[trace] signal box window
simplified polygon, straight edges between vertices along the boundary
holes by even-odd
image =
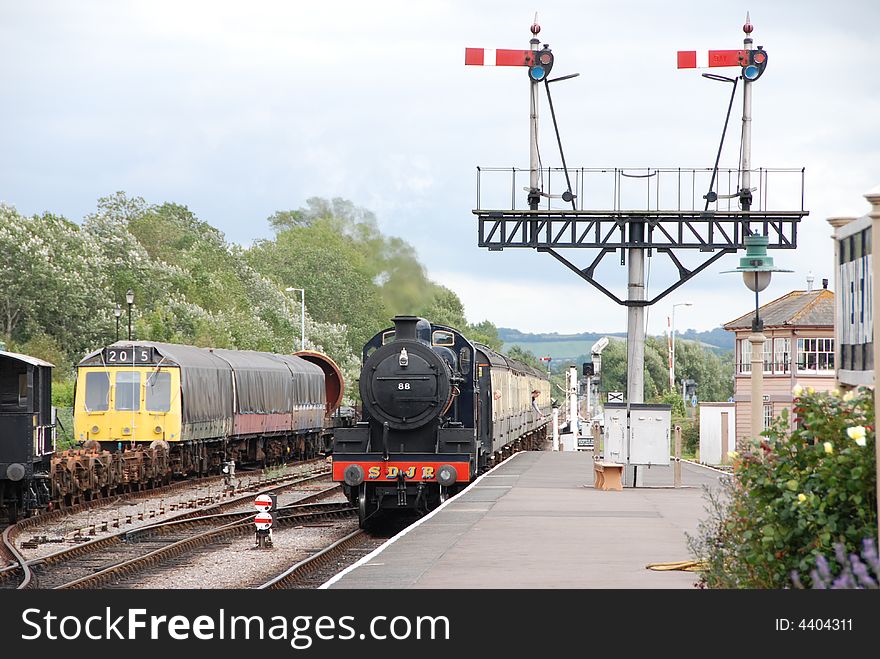
[[[145,402],[147,411],[160,412],[167,412],[170,410],[171,386],[171,374],[167,372],[156,372],[147,378]]]
[[[140,408],[140,373],[131,371],[118,371],[116,379],[115,406],[116,411],[138,411]]]
[[[90,372],[86,374],[86,384],[85,405],[86,411],[107,411],[109,408],[109,400],[110,380],[109,375],[105,372]]]
[[[449,347],[454,346],[455,338],[452,332],[441,330],[434,330],[432,337],[432,342],[434,346],[444,346]]]

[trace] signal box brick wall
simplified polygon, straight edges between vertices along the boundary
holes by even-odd
[[[759,308],[760,316],[764,322],[763,334],[769,342],[769,348],[765,348],[765,366],[763,377],[764,419],[776,419],[786,408],[791,413],[793,402],[792,390],[797,384],[806,389],[810,386],[817,391],[829,391],[835,387],[834,356],[834,293],[821,287],[819,290],[794,291]],[[737,450],[742,450],[749,445],[751,427],[751,392],[750,353],[742,353],[751,333],[751,322],[755,313],[751,311],[725,325],[725,329],[734,332],[736,338],[734,394]]]

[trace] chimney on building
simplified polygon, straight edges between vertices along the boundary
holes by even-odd
[[[823,289],[827,289],[828,287],[829,280],[827,278],[823,278],[822,281],[822,283]]]
[[[806,281],[807,283],[807,292],[811,292],[813,289],[814,277],[812,271],[809,271],[807,275]]]

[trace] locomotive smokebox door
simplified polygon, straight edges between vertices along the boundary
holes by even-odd
[[[438,417],[446,408],[452,394],[451,383],[451,373],[447,364],[429,347],[417,341],[395,337],[394,341],[376,350],[366,361],[364,370],[368,377],[362,377],[360,381],[361,396],[365,407],[373,418],[395,430],[409,430],[423,426]]]

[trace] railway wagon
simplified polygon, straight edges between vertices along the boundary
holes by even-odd
[[[50,459],[55,449],[55,427],[51,399],[52,364],[31,356],[10,352],[0,351],[0,520],[12,521],[36,508],[44,507],[50,499],[49,476]]]
[[[88,355],[78,363],[74,408],[74,436],[90,454],[58,457],[58,467],[53,469],[56,496],[64,496],[75,490],[107,492],[114,482],[154,483],[174,475],[215,473],[227,462],[270,464],[290,459],[314,457],[322,450],[326,419],[342,398],[343,382],[331,358],[313,352],[301,356],[207,348],[145,341],[115,343]],[[113,453],[127,452],[125,459],[113,459]],[[94,482],[83,484],[82,478],[94,478]]]
[[[333,479],[341,482],[348,498],[358,507],[360,523],[364,527],[378,510],[429,510],[460,490],[477,475],[515,448],[537,448],[546,437],[547,420],[551,407],[549,379],[545,373],[471,341],[456,329],[413,316],[396,316],[393,327],[378,333],[365,345],[359,386],[363,405],[363,419],[353,427],[334,430],[333,455]],[[532,404],[534,391],[537,409]]]

